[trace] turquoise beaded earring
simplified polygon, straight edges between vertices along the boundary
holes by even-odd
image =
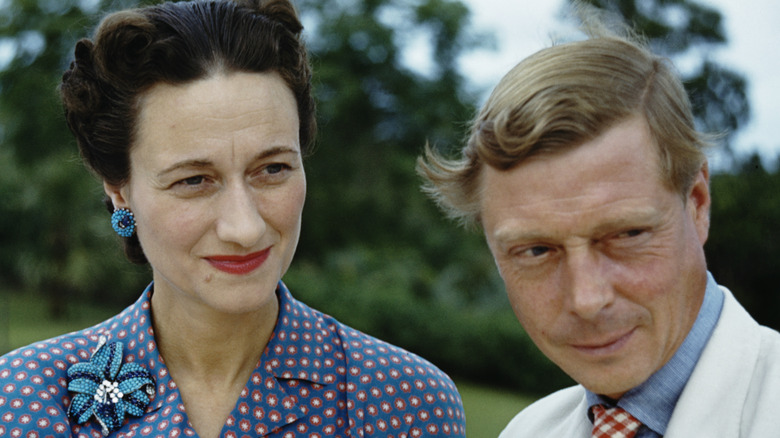
[[[114,211],[111,217],[111,223],[113,228],[118,235],[122,237],[131,237],[135,230],[135,219],[133,214],[128,208],[119,208]]]

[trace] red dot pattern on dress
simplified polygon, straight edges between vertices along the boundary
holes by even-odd
[[[274,333],[257,367],[244,388],[220,435],[226,438],[265,437],[304,438],[374,437],[401,438],[465,436],[465,420],[460,397],[451,379],[438,368],[416,355],[350,328],[294,299],[284,285],[279,283],[280,314]],[[78,425],[66,416],[71,396],[68,392],[66,373],[69,366],[89,359],[102,335],[125,344],[125,361],[137,362],[151,372],[156,381],[156,394],[142,417],[130,417],[112,436],[124,438],[152,437],[159,438],[183,438],[195,436],[177,387],[157,350],[150,314],[151,285],[137,302],[118,315],[91,328],[21,348],[0,358],[0,438],[41,438],[71,436],[81,438],[102,438],[100,426],[93,421]]]

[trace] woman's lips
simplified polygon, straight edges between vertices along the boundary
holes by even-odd
[[[590,343],[574,344],[573,347],[577,350],[585,354],[599,356],[613,354],[627,344],[635,331],[635,328],[633,328],[621,335],[612,338],[606,341],[602,341]]]
[[[205,257],[205,260],[209,262],[215,268],[231,274],[242,275],[250,273],[262,265],[268,257],[271,247],[264,249],[264,250],[245,255],[217,255]]]

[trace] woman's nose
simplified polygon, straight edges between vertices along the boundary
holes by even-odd
[[[252,248],[259,242],[266,230],[266,223],[260,211],[259,201],[250,188],[242,186],[227,189],[223,194],[224,198],[219,204],[220,211],[216,212],[218,217],[216,228],[218,237],[223,241],[234,243],[246,248]]]

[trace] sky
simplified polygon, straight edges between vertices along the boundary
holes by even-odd
[[[734,139],[734,150],[739,155],[745,155],[758,150],[767,165],[773,165],[780,154],[780,139],[777,135],[780,118],[780,31],[780,0],[699,0],[698,3],[713,7],[723,15],[728,43],[708,52],[711,59],[743,75],[748,80],[748,97],[751,108],[751,117],[747,125],[739,131]],[[564,36],[572,34],[572,26],[559,17],[566,0],[463,0],[472,12],[473,24],[477,31],[493,32],[497,38],[496,50],[482,50],[469,53],[461,59],[461,68],[474,84],[487,92],[512,67],[520,60],[542,48],[549,46],[552,35]]]

